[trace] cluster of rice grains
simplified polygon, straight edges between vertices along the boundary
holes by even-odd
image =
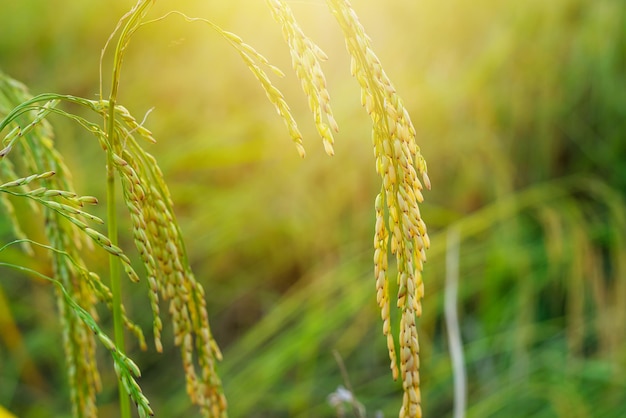
[[[12,225],[14,234],[18,239],[25,240],[29,238],[20,228],[20,217],[16,216],[12,202],[6,198],[8,194],[29,199],[33,213],[43,213],[46,237],[52,249],[52,265],[54,277],[58,282],[57,302],[59,307],[70,392],[74,416],[93,418],[97,417],[96,394],[101,389],[101,379],[96,365],[96,336],[112,354],[117,368],[133,390],[130,395],[141,408],[150,411],[147,401],[132,378],[139,373],[134,363],[117,351],[110,339],[100,331],[94,321],[98,318],[95,306],[98,301],[111,306],[112,296],[110,290],[96,274],[87,270],[81,255],[85,245],[90,246],[94,243],[108,251],[121,257],[125,265],[130,266],[130,260],[103,235],[88,226],[83,220],[101,224],[102,220],[81,210],[85,204],[97,204],[96,198],[89,196],[78,196],[73,190],[70,172],[54,145],[51,127],[44,118],[51,112],[64,113],[55,108],[59,98],[46,95],[40,99],[31,97],[23,86],[0,72],[0,115],[6,116],[0,128],[13,127],[10,133],[5,136],[0,154],[0,181],[12,180],[1,185],[0,202]],[[123,319],[128,329],[136,335],[141,345],[145,345],[142,331],[124,315]],[[20,178],[10,158],[12,149],[17,152],[20,169],[34,174]],[[21,126],[16,123],[20,115],[32,118],[29,123]],[[24,250],[29,254],[34,254],[29,241],[23,241]],[[34,182],[40,183],[43,187],[31,188]]]
[[[116,114],[119,119],[115,130],[120,139],[114,151],[113,160],[122,181],[124,200],[131,217],[134,241],[147,272],[147,278],[150,289],[149,295],[154,317],[153,325],[155,345],[158,351],[162,351],[161,335],[162,325],[159,313],[159,298],[169,301],[169,312],[172,317],[175,345],[180,346],[188,393],[193,403],[199,406],[206,417],[220,417],[226,414],[226,402],[215,367],[215,359],[221,359],[221,354],[210,330],[203,287],[196,280],[188,264],[181,234],[173,212],[173,204],[162,174],[153,156],[143,150],[132,136],[136,134],[150,142],[155,142],[149,130],[138,124],[125,108],[118,106]],[[201,370],[199,375],[196,370],[196,360]]]
[[[421,275],[426,258],[425,250],[430,246],[425,224],[421,218],[418,203],[423,202],[422,187],[418,174],[426,188],[430,188],[426,164],[415,141],[416,133],[408,114],[379,61],[370,46],[370,42],[354,11],[347,0],[327,0],[328,5],[342,29],[351,58],[351,72],[360,84],[362,95],[361,100],[373,122],[373,140],[377,171],[382,179],[382,190],[375,200],[376,228],[374,241],[375,251],[374,255],[377,298],[381,313],[394,379],[398,377],[396,349],[390,323],[390,304],[388,270],[388,250],[396,256],[398,293],[397,305],[401,312],[399,339],[400,369],[404,393],[400,417],[421,417],[419,381],[419,350],[416,317],[421,315],[421,299],[425,293]],[[388,215],[385,223],[385,211]]]
[[[338,126],[334,118],[330,105],[330,97],[326,87],[326,81],[319,62],[327,60],[326,54],[302,32],[290,8],[281,0],[266,0],[275,20],[281,25],[284,37],[288,45],[292,59],[292,65],[308,99],[310,109],[314,116],[316,128],[323,141],[324,147],[327,154],[332,156],[334,152],[333,146],[334,142],[333,133],[338,131]]]
[[[134,119],[123,106],[115,106],[115,141],[111,141],[98,125],[57,108],[59,101],[73,102],[107,117],[109,105],[108,101],[95,101],[69,96],[49,94],[30,97],[21,85],[0,73],[0,113],[8,114],[0,127],[0,131],[25,114],[32,120],[23,127],[16,126],[6,135],[0,155],[0,182],[11,179],[1,185],[0,203],[9,215],[17,238],[26,239],[7,194],[24,197],[34,203],[33,209],[44,207],[46,234],[53,252],[54,276],[62,286],[57,298],[61,315],[74,416],[94,418],[98,415],[95,400],[101,385],[95,358],[95,335],[113,355],[115,368],[126,390],[137,405],[140,416],[153,415],[149,404],[135,380],[140,374],[136,365],[119,351],[111,340],[98,329],[95,306],[98,301],[112,306],[112,293],[96,274],[87,270],[80,254],[85,244],[94,244],[119,258],[128,277],[137,283],[140,279],[127,255],[106,236],[87,224],[84,219],[101,225],[104,221],[80,209],[86,204],[96,204],[97,200],[90,196],[80,196],[72,192],[71,175],[54,145],[50,128],[44,117],[53,112],[71,118],[96,136],[105,150],[112,149],[114,166],[121,179],[124,198],[132,222],[134,241],[147,272],[150,301],[154,317],[153,326],[156,351],[162,351],[159,299],[169,301],[176,346],[180,346],[189,396],[208,418],[226,416],[226,403],[214,362],[222,357],[210,331],[203,287],[195,279],[188,264],[182,238],[174,216],[169,192],[154,158],[143,150],[136,141],[135,136],[153,142],[152,134]],[[7,157],[14,148],[20,148],[24,171],[39,173],[20,178]],[[144,350],[146,346],[142,330],[123,314],[124,324],[137,338]],[[44,187],[30,189],[32,182],[41,182]],[[24,241],[25,250],[32,253],[28,241]],[[197,373],[196,362],[202,371]]]
[[[130,214],[135,244],[146,269],[150,302],[154,317],[153,326],[155,345],[158,351],[162,351],[161,335],[162,325],[160,317],[159,298],[169,301],[169,312],[172,318],[175,345],[180,346],[188,393],[193,403],[199,406],[205,417],[226,417],[226,400],[223,394],[221,382],[215,370],[215,361],[221,358],[221,354],[211,334],[206,306],[204,289],[196,280],[189,266],[180,230],[176,221],[169,192],[155,159],[137,143],[135,136],[151,142],[155,142],[150,131],[137,122],[125,108],[115,105],[123,56],[132,35],[140,26],[149,9],[153,4],[154,0],[139,0],[133,9],[122,18],[110,39],[120,29],[117,47],[115,51],[111,92],[108,100],[100,100],[94,107],[104,118],[108,134],[100,140],[108,154],[107,160],[113,165],[121,179],[125,202]],[[201,370],[199,375],[196,369],[197,365]]]
[[[416,133],[407,111],[370,46],[370,42],[349,2],[345,0],[327,0],[327,4],[342,29],[351,58],[351,72],[361,86],[362,103],[373,120],[373,139],[377,171],[382,179],[382,189],[375,202],[376,220],[374,261],[377,293],[394,379],[401,373],[404,392],[403,404],[400,413],[400,417],[421,417],[419,382],[419,350],[416,319],[421,313],[421,300],[424,290],[421,273],[426,259],[425,251],[429,246],[429,239],[418,206],[423,200],[421,179],[426,187],[430,188],[426,164],[415,141]],[[326,55],[301,30],[288,6],[281,0],[267,0],[275,20],[280,23],[291,54],[293,67],[308,98],[318,132],[322,138],[326,152],[333,156],[333,132],[338,130],[330,106],[330,100],[320,62],[326,60]],[[395,344],[390,322],[390,305],[388,271],[388,250],[396,256],[398,291],[397,305],[401,312],[399,340],[400,354],[400,373],[398,369]],[[299,137],[297,138],[298,150],[304,155]]]
[[[373,120],[373,139],[377,171],[382,179],[382,190],[376,199],[375,264],[376,288],[394,379],[401,375],[404,393],[400,417],[421,417],[419,382],[419,351],[416,319],[421,313],[420,301],[424,293],[421,274],[429,239],[417,205],[423,201],[421,178],[425,187],[430,188],[425,162],[415,142],[416,133],[408,114],[370,46],[370,42],[347,0],[327,0],[327,4],[342,29],[352,61],[351,71],[361,86],[363,104]],[[93,101],[70,96],[42,95],[32,109],[38,111],[32,124],[47,128],[42,119],[51,111],[70,117],[96,136],[104,150],[110,153],[112,164],[121,178],[124,198],[132,223],[134,241],[146,270],[150,302],[154,316],[153,327],[155,347],[162,352],[161,335],[160,300],[169,301],[176,345],[180,346],[189,396],[207,417],[226,417],[226,403],[214,362],[222,356],[210,332],[203,289],[191,272],[168,190],[154,158],[138,145],[135,136],[154,142],[151,133],[135,120],[126,109],[106,100]],[[46,227],[52,246],[68,253],[77,263],[68,263],[68,257],[55,256],[55,272],[90,314],[95,316],[94,303],[99,300],[111,305],[111,292],[94,274],[76,266],[82,266],[79,255],[80,233],[120,259],[129,278],[134,281],[140,280],[126,255],[106,237],[75,218],[86,215],[77,208],[68,219],[63,207],[47,216]],[[293,67],[305,93],[326,153],[333,155],[333,135],[338,129],[330,107],[330,99],[320,64],[327,57],[301,30],[289,8],[283,0],[266,0],[275,20],[280,24],[291,54]],[[69,322],[63,327],[69,334],[65,336],[75,416],[96,417],[95,394],[100,385],[94,359],[93,327],[77,320],[59,298],[64,321]],[[301,156],[305,155],[300,131],[281,92],[273,86],[261,64],[279,75],[283,73],[238,37],[203,19],[190,19],[201,20],[217,30],[239,53],[248,67],[260,82],[269,99],[285,122]],[[32,164],[32,172],[55,171],[62,184],[48,183],[51,189],[70,190],[69,173],[47,138],[30,150],[34,161],[41,161],[43,165]],[[400,367],[398,371],[395,343],[390,322],[390,304],[388,270],[388,251],[396,256],[398,290],[397,305],[401,312],[399,339]],[[132,376],[138,376],[139,371],[129,359],[114,356],[116,368],[127,390],[138,405],[141,416],[151,415],[152,411]],[[113,123],[107,135],[98,125],[54,107],[59,100],[67,100],[91,109]],[[138,5],[122,19],[129,18],[116,53],[117,67],[113,74],[118,76],[122,53],[130,35],[138,27],[151,1],[139,0]],[[126,328],[134,332],[144,347],[142,331],[125,317]],[[115,350],[115,345],[96,330],[96,334],[109,350]],[[0,157],[6,155],[20,134],[17,130],[9,145],[1,151]],[[79,205],[92,202],[70,196],[70,200]],[[73,225],[57,223],[58,216],[65,216]],[[23,236],[18,223],[14,222],[16,236]],[[22,179],[26,183],[40,177]],[[15,104],[28,99],[16,98]],[[44,174],[40,180],[48,181]]]

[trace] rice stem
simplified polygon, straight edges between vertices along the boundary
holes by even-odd
[[[152,1],[140,1],[133,9],[119,37],[114,56],[111,86],[108,105],[107,134],[108,141],[107,152],[107,203],[108,235],[113,245],[118,246],[118,236],[115,189],[115,168],[113,156],[115,148],[115,118],[117,94],[119,85],[122,60],[125,48],[130,38]],[[119,260],[115,255],[109,254],[109,261],[111,288],[113,299],[113,311],[115,344],[122,354],[125,354],[124,333],[124,326],[122,306],[121,278]],[[120,376],[118,376],[118,386],[120,406],[120,418],[131,418],[130,400]]]

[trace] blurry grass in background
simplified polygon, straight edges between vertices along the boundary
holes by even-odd
[[[468,371],[468,417],[622,417],[626,412],[626,7],[621,0],[483,1],[352,2],[371,37],[374,47],[412,115],[422,152],[428,160],[433,190],[426,194],[423,216],[429,226],[432,245],[425,270],[426,299],[420,324],[423,408],[426,417],[451,416],[453,383],[443,320],[443,293],[446,228],[460,228],[460,318]],[[278,30],[263,2],[236,0],[227,2],[185,1],[174,6],[190,15],[206,17],[241,36],[288,74],[279,84],[297,113],[309,155],[302,161],[260,87],[233,51],[206,28],[173,17],[139,31],[129,51],[121,86],[121,102],[137,115],[155,107],[146,124],[162,141],[153,148],[170,185],[194,270],[205,287],[215,336],[225,355],[220,370],[233,417],[292,416],[333,416],[325,398],[343,382],[331,350],[336,349],[344,359],[356,395],[372,416],[379,409],[388,417],[396,415],[402,388],[391,380],[376,306],[372,265],[373,200],[378,189],[371,148],[370,122],[358,103],[358,85],[351,79],[343,41],[323,2],[310,1],[290,3],[305,30],[330,56],[325,68],[339,131],[333,159],[327,157],[318,141],[296,78],[289,71],[289,57]],[[54,2],[27,0],[1,6],[0,68],[28,85],[33,93],[52,91],[96,97],[99,52],[119,15],[130,5],[126,1],[88,2]],[[26,350],[15,351],[8,336],[0,345],[0,402],[21,417],[60,416],[70,410],[66,396],[57,395],[65,374],[58,326],[49,287],[16,277],[4,277],[1,287],[8,309],[2,311],[0,335],[9,335],[14,320]],[[182,373],[170,365],[168,352],[141,358],[145,392],[160,416],[194,416],[185,396]],[[73,169],[78,192],[104,196],[104,185],[91,181],[93,167],[104,163],[95,148],[69,124],[58,123],[55,134]],[[138,297],[130,314],[149,328],[148,302]],[[101,395],[102,404],[116,401],[113,390]],[[3,242],[9,239],[9,227],[0,221]],[[173,5],[158,1],[156,6],[168,11]],[[23,257],[17,253],[3,253],[0,257]]]

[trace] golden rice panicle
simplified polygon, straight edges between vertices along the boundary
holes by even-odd
[[[388,280],[385,268],[387,245],[397,261],[397,306],[401,312],[399,332],[399,349],[400,369],[404,393],[400,417],[422,417],[419,380],[419,346],[416,319],[422,312],[421,302],[424,292],[422,273],[429,241],[425,224],[421,217],[418,205],[423,201],[422,188],[418,173],[426,187],[430,188],[426,164],[415,141],[416,133],[408,113],[370,45],[370,41],[350,4],[347,0],[327,0],[328,5],[343,31],[347,48],[351,56],[351,72],[360,85],[362,102],[373,122],[373,132],[372,136],[376,161],[376,169],[382,180],[382,190],[376,201],[375,267],[377,295],[383,321],[383,332],[389,340],[388,305],[385,300],[388,295]],[[395,349],[393,343],[388,344],[393,376],[397,376]],[[383,212],[386,206],[388,214],[386,225]]]
[[[396,352],[393,334],[391,330],[390,315],[389,282],[387,273],[388,267],[388,247],[389,233],[384,218],[384,191],[377,196],[375,205],[376,213],[376,222],[374,242],[374,273],[376,280],[377,302],[381,311],[381,318],[383,322],[383,333],[387,340],[387,344],[390,360],[390,365],[394,381],[398,378],[398,373]]]
[[[303,33],[288,5],[282,0],[266,0],[274,18],[281,25],[284,38],[288,44],[292,60],[292,65],[308,99],[309,107],[314,116],[316,128],[323,141],[324,147],[327,154],[332,156],[334,152],[333,146],[334,142],[333,131],[338,133],[338,126],[333,115],[330,104],[330,96],[326,87],[326,81],[319,62],[328,59],[325,53]]]
[[[221,354],[216,350],[217,346],[211,335],[204,299],[204,291],[191,272],[190,268],[186,264],[186,257],[181,237],[170,208],[166,206],[163,200],[157,200],[164,222],[158,224],[161,234],[164,238],[167,261],[161,260],[167,267],[172,269],[169,275],[165,280],[166,297],[170,299],[170,311],[173,321],[175,344],[181,346],[181,354],[186,377],[188,394],[194,403],[198,405],[206,416],[213,417],[221,417],[226,415],[226,401],[221,388],[221,382],[215,371],[215,360],[221,358]],[[203,373],[198,377],[193,359],[196,354]],[[152,187],[152,196],[160,192]]]
[[[274,86],[270,80],[267,74],[256,62],[269,66],[271,70],[279,76],[283,75],[279,69],[270,65],[265,57],[260,54],[253,48],[244,42],[239,36],[223,30],[215,25],[212,25],[238,52],[250,70],[260,83],[270,101],[274,106],[277,112],[283,119],[288,129],[290,135],[296,146],[299,155],[304,158],[306,153],[302,143],[302,135],[287,103],[281,91]]]
[[[125,203],[130,215],[134,241],[147,273],[147,279],[149,287],[148,294],[153,315],[153,337],[156,350],[161,353],[163,349],[161,339],[162,323],[160,312],[157,279],[158,269],[153,255],[152,243],[148,237],[149,231],[145,216],[146,193],[137,172],[138,168],[135,159],[128,151],[124,151],[121,157],[115,154],[113,159],[121,178]]]
[[[122,180],[125,201],[131,216],[135,244],[146,268],[150,290],[149,295],[154,317],[153,325],[157,350],[162,350],[160,336],[162,325],[159,315],[159,300],[168,301],[173,326],[174,342],[180,348],[188,395],[194,404],[198,405],[206,417],[223,417],[226,413],[226,402],[214,362],[222,357],[210,332],[204,296],[204,291],[191,272],[179,228],[175,218],[169,192],[154,158],[139,147],[133,137],[134,132],[126,131],[126,149],[114,157],[114,162]],[[196,364],[200,366],[201,374],[197,372]]]

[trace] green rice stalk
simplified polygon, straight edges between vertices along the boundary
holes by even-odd
[[[135,240],[149,275],[150,297],[154,318],[153,328],[157,350],[161,350],[160,331],[162,327],[159,312],[157,290],[161,292],[161,298],[170,300],[170,311],[173,321],[175,344],[180,346],[187,384],[187,391],[193,403],[198,404],[206,417],[220,417],[226,415],[226,403],[221,387],[221,383],[215,371],[215,359],[221,356],[210,332],[202,287],[195,279],[188,265],[180,231],[174,216],[169,192],[153,158],[136,144],[133,133],[137,133],[141,136],[152,136],[125,111],[120,110],[121,126],[117,121],[116,97],[123,54],[133,32],[139,28],[151,2],[140,1],[129,15],[120,35],[114,57],[113,79],[106,117],[107,131],[108,199],[110,203],[114,197],[114,174],[121,176],[124,198],[131,215]],[[196,358],[201,369],[201,375],[197,376],[195,362]],[[109,237],[113,238],[115,234],[110,223]],[[109,213],[109,223],[114,214]],[[115,301],[116,292],[113,286]]]
[[[106,135],[109,146],[106,151],[107,157],[107,202],[108,234],[113,246],[117,245],[118,237],[115,182],[115,172],[113,155],[121,146],[120,140],[115,129],[117,92],[119,87],[121,66],[125,50],[133,33],[137,28],[153,2],[140,0],[129,13],[122,18],[119,22],[125,21],[114,54],[114,60],[108,106],[108,111],[104,121],[106,125]],[[115,336],[115,342],[118,349],[124,352],[124,341],[121,286],[120,279],[119,264],[113,253],[109,257],[109,266],[113,299],[113,309]],[[129,399],[126,394],[130,389],[117,368],[118,373],[120,410],[122,418],[131,418]]]

